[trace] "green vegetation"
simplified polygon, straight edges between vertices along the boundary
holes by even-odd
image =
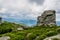
[[[60,40],[58,38],[54,38],[51,40]]]
[[[23,27],[25,27],[25,26],[18,24],[7,22],[3,22],[0,26],[0,37],[3,36],[10,36],[10,39],[8,40],[43,40],[44,38],[56,35],[60,33],[60,27],[56,26],[51,27],[47,26],[41,26],[39,27],[37,26],[26,28]],[[18,29],[15,29],[19,27],[21,27],[23,28],[25,29],[23,30],[19,31],[15,31]]]

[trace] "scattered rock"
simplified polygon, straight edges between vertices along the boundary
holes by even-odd
[[[11,38],[8,36],[2,36],[4,37],[0,37],[0,40],[7,40]]]
[[[60,40],[60,34],[57,35],[45,38],[44,40],[53,40],[51,39],[56,38]]]
[[[23,27],[21,27],[17,28],[18,32],[20,30],[24,30]]]

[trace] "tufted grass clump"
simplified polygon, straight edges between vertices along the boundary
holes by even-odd
[[[58,34],[59,32],[60,34],[60,28],[59,28],[56,30]]]
[[[47,32],[46,36],[47,34],[47,38],[48,37],[52,36],[57,35],[57,32],[51,31],[49,32]]]
[[[52,38],[52,40],[60,40],[57,38]]]

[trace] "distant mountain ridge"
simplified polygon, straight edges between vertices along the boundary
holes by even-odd
[[[3,21],[14,22],[18,23],[22,23],[27,25],[30,26],[35,25],[37,21],[35,20],[20,20],[14,19],[10,18],[12,19],[7,18],[3,18]],[[56,21],[56,23],[59,27],[60,24],[60,21]]]
[[[60,21],[57,21],[56,23],[59,27],[60,25]]]

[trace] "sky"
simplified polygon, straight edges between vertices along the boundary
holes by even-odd
[[[29,25],[35,24],[38,16],[41,16],[42,12],[46,10],[55,10],[56,12],[56,21],[60,21],[60,0],[0,0],[0,16],[2,16],[3,20],[5,20],[13,22],[18,22],[25,23]]]

